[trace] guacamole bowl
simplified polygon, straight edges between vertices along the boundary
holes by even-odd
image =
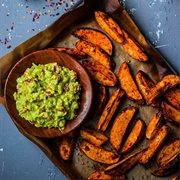
[[[4,93],[5,105],[8,112],[15,124],[26,132],[37,137],[47,138],[51,138],[61,136],[66,134],[74,130],[79,127],[86,118],[91,108],[92,102],[92,98],[93,94],[91,81],[89,76],[80,63],[69,55],[64,52],[54,51],[56,50],[47,49],[49,50],[42,50],[34,52],[24,57],[17,62],[11,70],[8,76],[5,84]],[[62,67],[64,67],[76,73],[78,82],[81,88],[79,94],[79,100],[78,104],[79,104],[75,117],[71,120],[67,119],[64,128],[60,128],[51,126],[52,127],[47,127],[37,126],[23,117],[18,111],[17,104],[15,100],[14,95],[17,90],[17,79],[21,77],[30,68],[34,65],[47,65],[51,63],[55,63]],[[22,85],[21,89],[28,88]],[[49,87],[51,87],[51,78],[50,80]],[[32,101],[32,105],[36,101]],[[21,104],[21,102],[18,103]]]

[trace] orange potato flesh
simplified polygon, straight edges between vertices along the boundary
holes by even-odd
[[[132,119],[136,111],[136,108],[134,107],[130,107],[126,108],[118,115],[113,123],[112,127],[110,131],[110,142],[113,147],[117,150],[119,150],[121,146],[122,141],[124,137],[124,135],[128,127],[128,126]]]
[[[95,11],[95,17],[97,22],[102,29],[113,39],[119,43],[122,43],[124,41],[124,37],[122,31],[120,27],[110,16],[103,12],[99,11]]]
[[[137,87],[137,86],[132,76],[128,65],[127,62],[123,62],[120,66],[118,76],[121,88],[126,92],[127,97],[133,101],[135,101],[137,104],[142,105],[144,102],[143,98]]]
[[[89,42],[95,45],[100,47],[101,48],[107,53],[110,55],[112,55],[112,50],[113,48],[112,43],[106,34],[102,33],[102,32],[95,29],[89,28],[79,28],[75,30],[72,34],[76,37],[77,37],[82,40]]]

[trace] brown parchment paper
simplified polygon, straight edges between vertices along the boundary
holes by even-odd
[[[0,71],[1,75],[0,94],[0,103],[4,104],[3,91],[5,80],[10,70],[17,61],[26,55],[32,52],[49,47],[74,47],[78,39],[71,35],[72,31],[79,27],[89,27],[98,29],[102,31],[96,22],[94,16],[94,10],[101,10],[110,14],[122,28],[128,31],[145,49],[149,57],[149,61],[145,63],[134,60],[124,51],[121,45],[112,40],[114,50],[112,58],[116,62],[116,67],[114,71],[117,74],[119,66],[122,62],[127,61],[132,69],[132,73],[134,74],[139,70],[143,70],[156,82],[165,75],[170,73],[174,73],[160,54],[153,48],[147,42],[136,25],[134,23],[126,11],[119,3],[118,0],[85,0],[83,5],[78,8],[63,15],[51,26],[47,29],[39,33],[18,46],[11,52],[1,58],[0,59]],[[20,132],[42,149],[42,150],[59,169],[61,172],[65,174],[68,179],[85,179],[90,174],[96,170],[102,170],[105,166],[90,160],[79,150],[78,143],[79,137],[77,137],[77,141],[72,161],[66,162],[61,159],[58,152],[58,138],[50,139],[37,138],[29,134],[16,125]],[[150,174],[151,170],[156,167],[154,163],[150,163],[145,167],[139,164],[130,171],[127,175],[128,179],[158,179]],[[144,106],[139,106],[139,111],[135,118],[142,118],[147,124],[157,110],[156,108]],[[93,119],[91,113],[81,127],[90,127],[95,128],[98,118]],[[119,106],[115,116],[125,107],[130,105],[137,106],[137,105],[125,98]],[[136,147],[134,151],[143,147],[147,147],[148,141],[144,140]],[[173,138],[177,136],[178,128],[174,127],[170,125],[172,129],[172,134],[170,138]],[[109,89],[110,94],[116,87]],[[111,148],[108,143],[105,148]],[[109,134],[109,129],[106,133]],[[93,114],[93,107],[91,112]]]

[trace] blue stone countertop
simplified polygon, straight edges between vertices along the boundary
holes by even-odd
[[[4,107],[0,104],[0,180],[7,180],[63,180],[67,179],[46,156],[40,149],[20,133],[12,121]],[[176,72],[180,75],[180,13],[180,0],[121,0],[120,2],[130,15],[145,37],[167,61]],[[0,0],[0,57],[13,50],[18,45],[37,33],[45,29],[58,18],[62,15],[62,13],[68,9],[78,1],[69,0],[18,0],[14,1],[10,0]]]

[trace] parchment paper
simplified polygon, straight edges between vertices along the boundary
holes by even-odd
[[[138,70],[142,70],[145,72],[156,82],[168,73],[174,73],[159,53],[147,43],[145,39],[126,11],[122,7],[117,0],[107,1],[109,0],[85,0],[82,6],[70,12],[68,12],[58,19],[52,26],[36,35],[25,42],[18,46],[11,52],[0,59],[1,84],[0,87],[0,103],[4,103],[3,93],[4,83],[9,72],[15,63],[24,56],[32,52],[49,47],[74,47],[76,42],[78,39],[71,35],[72,31],[79,27],[90,27],[98,29],[102,31],[96,22],[94,16],[94,10],[101,10],[110,14],[122,28],[126,30],[143,46],[149,57],[149,61],[145,63],[136,61],[127,54],[123,49],[121,45],[112,40],[114,49],[112,59],[116,62],[116,67],[114,71],[117,74],[119,66],[122,62],[127,61],[131,68],[134,75]],[[16,125],[20,132],[29,139],[41,148],[42,150],[59,169],[66,175],[68,179],[85,179],[90,174],[96,170],[104,168],[104,165],[92,161],[88,158],[79,150],[78,143],[78,137],[72,161],[70,162],[66,162],[61,159],[58,152],[58,138],[50,139],[44,139],[35,137],[27,133],[22,129]],[[135,118],[135,119],[139,117],[144,120],[147,124],[157,110],[156,108],[144,106],[138,106],[126,98],[119,106],[115,116],[125,107],[132,105],[138,107],[139,111]],[[156,167],[154,163],[150,163],[145,167],[139,164],[128,173],[127,175],[129,179],[158,179],[151,175],[149,171]],[[82,126],[85,127],[95,127],[98,120],[98,118],[93,119],[90,114]],[[139,149],[147,145],[148,141],[146,140],[138,145],[135,150]],[[174,127],[171,128],[173,132],[170,138],[176,137],[178,129]],[[109,89],[111,93],[116,87]],[[105,148],[110,148],[108,143]],[[108,136],[109,131],[108,129],[107,134]]]

